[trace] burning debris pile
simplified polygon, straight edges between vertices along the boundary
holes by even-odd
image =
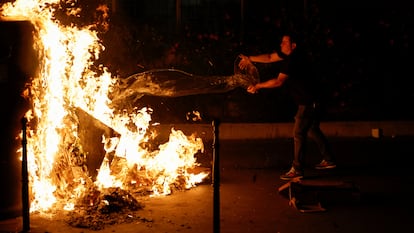
[[[0,19],[17,18],[30,22],[33,26],[33,46],[38,57],[39,64],[33,77],[28,77],[27,84],[21,94],[28,101],[29,110],[24,114],[27,121],[27,157],[30,192],[30,213],[48,213],[61,207],[79,217],[71,222],[75,225],[84,226],[95,210],[97,215],[106,217],[95,222],[113,221],[107,215],[139,209],[139,205],[128,192],[154,195],[169,195],[175,189],[189,189],[202,181],[209,173],[194,174],[189,171],[200,165],[196,161],[195,154],[203,150],[203,141],[194,135],[186,136],[182,131],[172,129],[168,141],[161,145],[149,147],[144,147],[158,134],[148,128],[158,123],[151,123],[152,109],[146,107],[125,109],[113,108],[111,94],[119,82],[118,77],[114,77],[103,64],[96,64],[100,54],[105,49],[97,31],[98,25],[85,23],[76,25],[84,12],[80,7],[80,2],[56,0],[16,0],[0,5]],[[95,9],[107,18],[108,7],[100,5]],[[82,125],[79,114],[94,119]],[[85,193],[96,194],[95,198],[85,197]],[[17,159],[21,154],[20,149],[16,154]]]
[[[71,212],[68,221],[69,225],[79,228],[86,228],[94,230],[101,230],[107,225],[111,225],[136,221],[150,222],[151,220],[141,217],[137,211],[143,208],[143,205],[140,203],[128,192],[119,188],[109,188],[102,191],[96,190],[90,190],[90,192],[82,198],[78,200],[78,202],[75,206],[75,210]]]

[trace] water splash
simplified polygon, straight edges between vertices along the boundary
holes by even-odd
[[[176,97],[194,95],[207,94],[222,93],[230,91],[236,88],[246,88],[250,85],[255,84],[259,82],[259,75],[257,69],[252,65],[243,71],[238,68],[239,57],[235,61],[234,70],[234,74],[227,76],[204,76],[191,74],[181,70],[173,69],[156,69],[134,74],[122,80],[118,87],[118,89],[114,91],[112,102],[116,105],[128,100],[132,100],[133,102],[145,95],[165,97]]]

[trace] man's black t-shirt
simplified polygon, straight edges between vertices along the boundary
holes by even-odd
[[[318,101],[315,79],[313,75],[312,70],[308,61],[306,58],[305,54],[297,49],[296,49],[288,56],[284,56],[282,55],[284,59],[281,63],[280,73],[288,74],[288,77],[284,85],[292,97],[294,101],[297,105],[310,105],[317,101]]]

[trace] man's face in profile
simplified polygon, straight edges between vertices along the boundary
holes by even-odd
[[[287,55],[288,55],[295,49],[296,45],[296,43],[292,43],[291,40],[290,36],[283,36],[282,39],[280,46],[281,46],[281,52]]]

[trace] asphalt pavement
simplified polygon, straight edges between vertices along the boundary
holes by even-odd
[[[32,215],[30,219],[30,232],[97,232],[101,233],[112,232],[197,232],[230,233],[234,232],[277,233],[325,233],[408,232],[413,229],[412,212],[414,205],[412,204],[414,175],[412,175],[411,148],[414,142],[414,137],[360,138],[330,138],[337,160],[338,167],[332,170],[321,171],[312,168],[320,159],[316,146],[310,142],[308,146],[308,155],[306,159],[305,180],[317,185],[312,187],[291,186],[292,195],[300,200],[300,204],[319,203],[326,210],[315,212],[302,212],[290,204],[288,189],[277,190],[287,182],[279,179],[280,174],[289,168],[293,150],[293,141],[289,138],[280,138],[269,140],[247,140],[219,141],[215,148],[219,164],[219,185],[212,185],[211,180],[189,190],[177,192],[165,197],[142,198],[144,208],[136,213],[140,217],[121,224],[108,225],[99,230],[69,226],[63,219]],[[0,232],[22,232],[22,217],[13,217],[0,221]],[[198,156],[202,166],[211,170],[213,150],[210,142],[205,142],[206,149],[204,155]],[[353,189],[336,187],[331,182],[352,184]]]

